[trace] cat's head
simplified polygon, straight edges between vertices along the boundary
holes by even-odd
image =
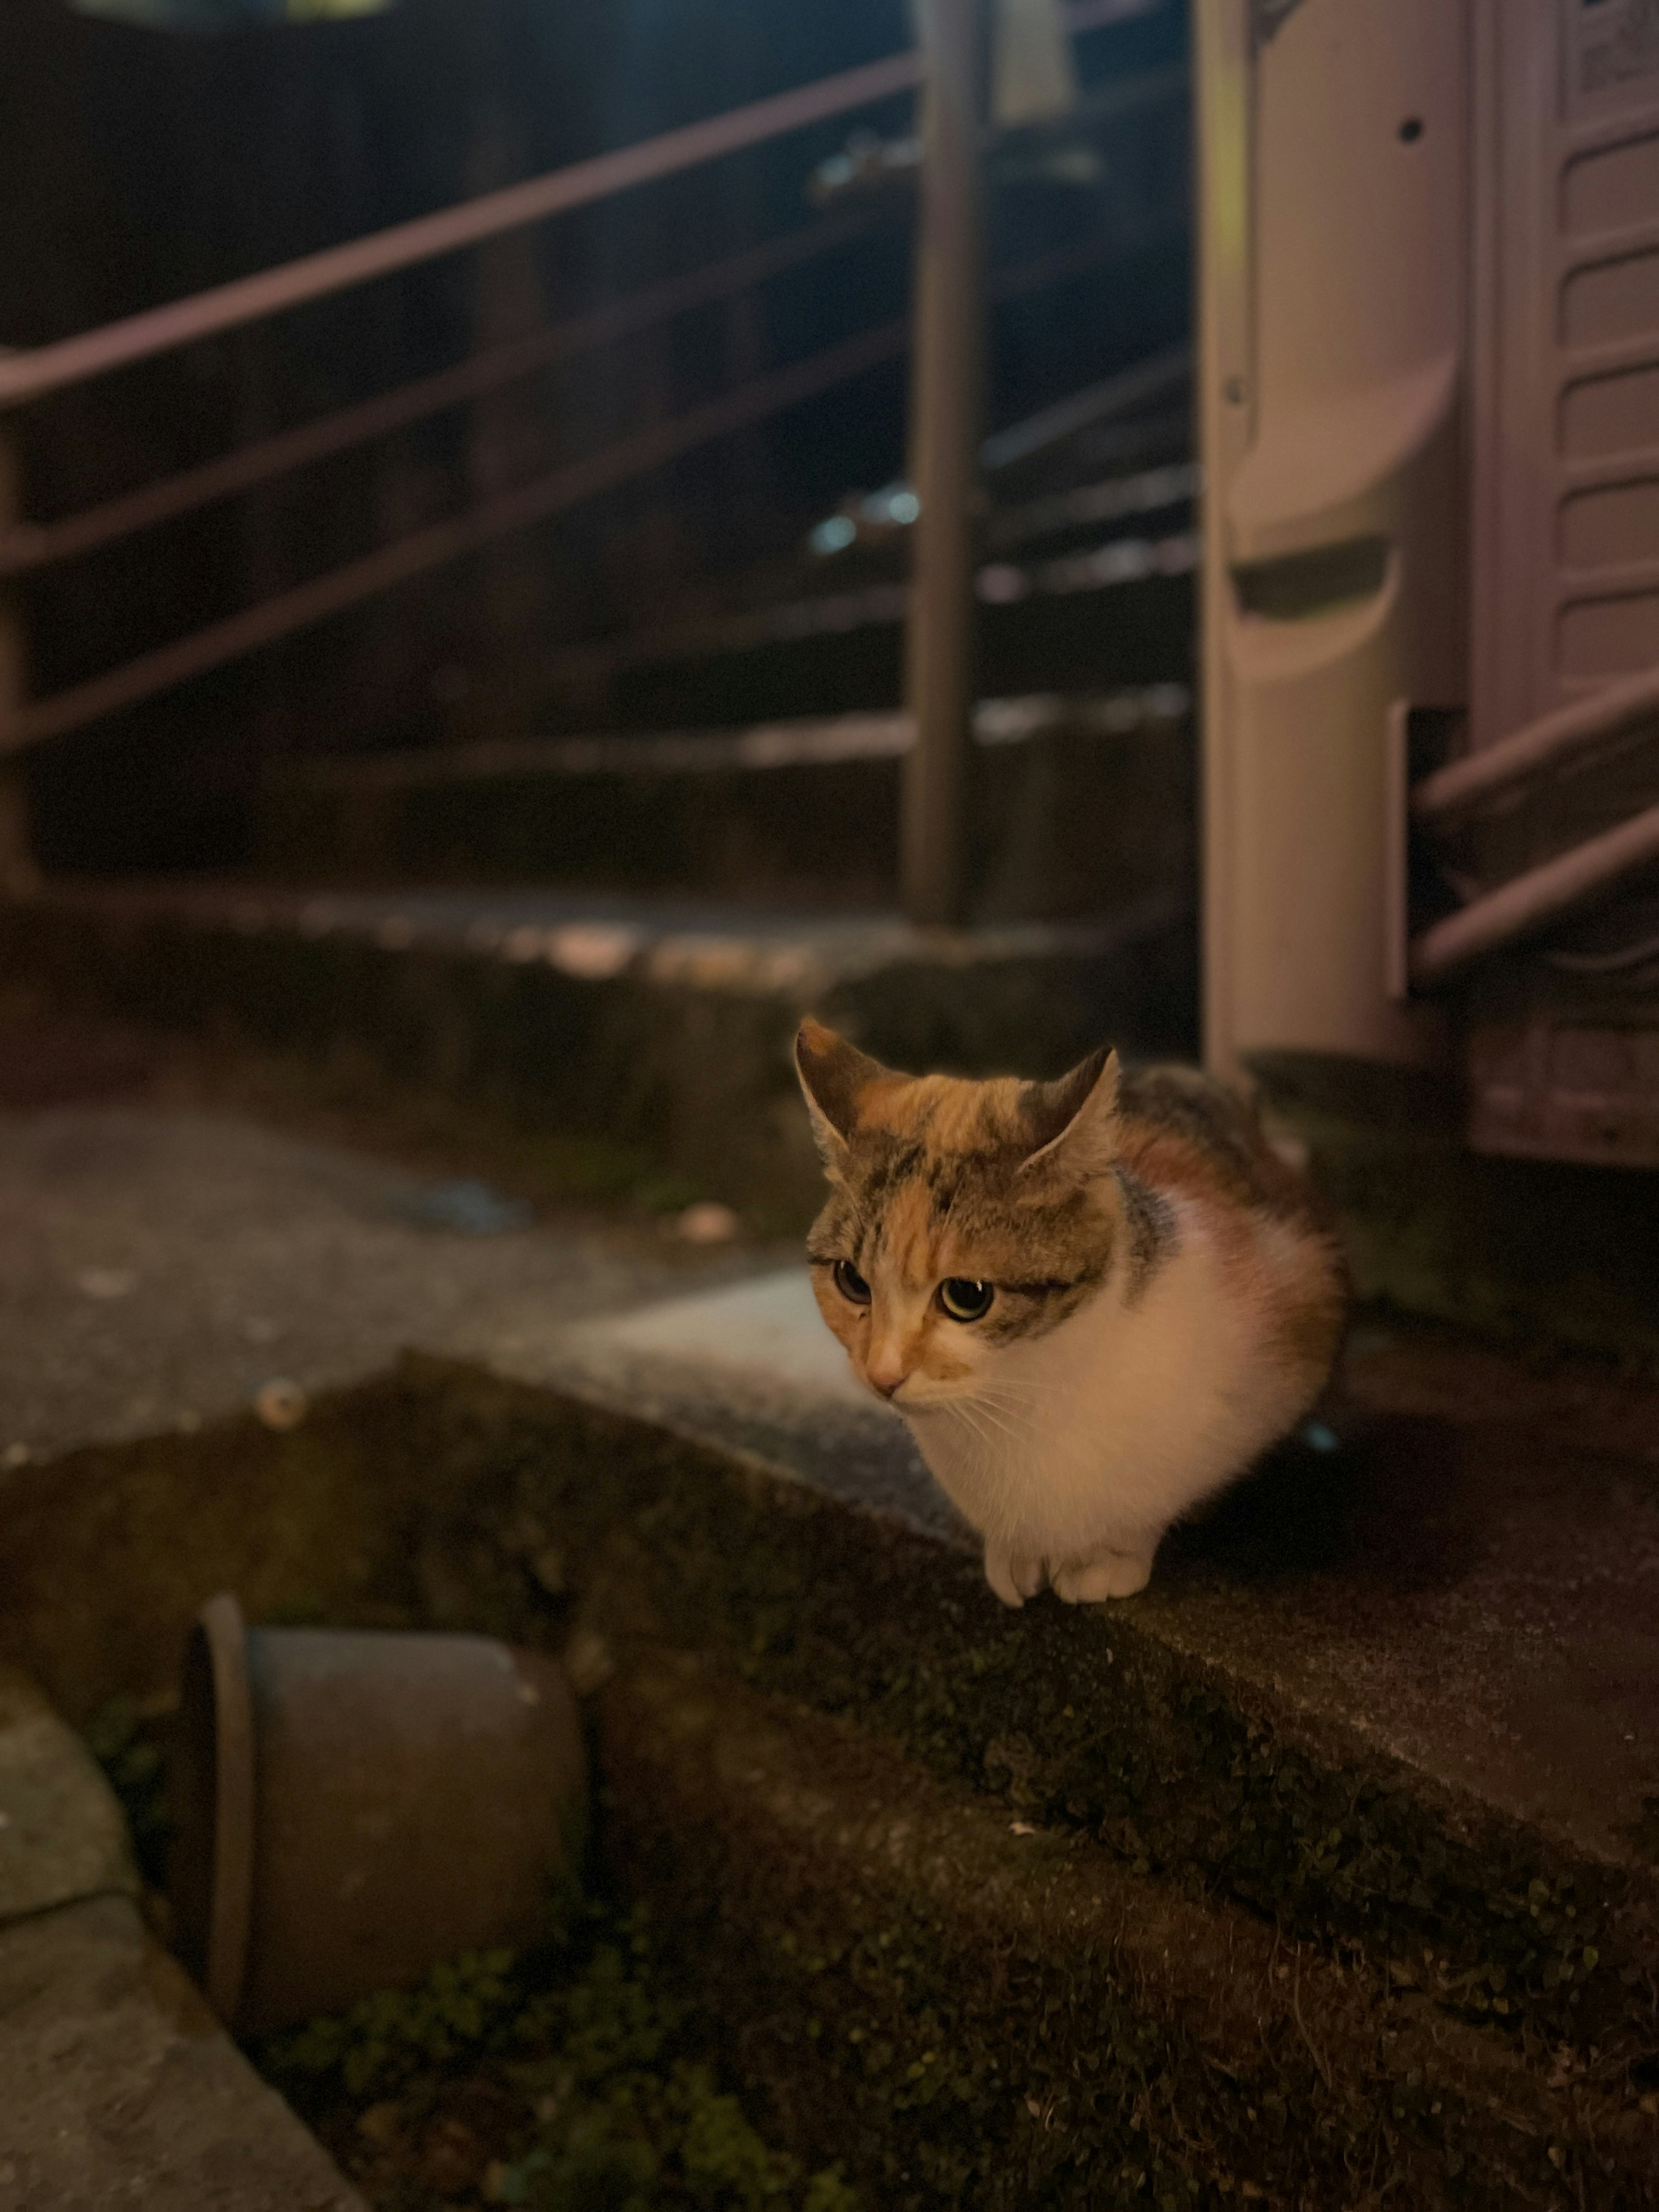
[[[1120,1227],[1120,1197],[1112,1169],[1116,1146],[1117,1059],[1103,1048],[1054,1083],[909,1077],[889,1070],[814,1020],[805,1021],[796,1037],[796,1065],[831,1191],[807,1243],[818,1305],[863,1382],[908,1413],[975,1395],[1010,1346],[1054,1329],[1102,1285]]]

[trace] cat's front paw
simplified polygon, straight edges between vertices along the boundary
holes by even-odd
[[[1054,1593],[1067,1603],[1091,1603],[1132,1596],[1146,1587],[1152,1572],[1152,1553],[1113,1551],[1103,1547],[1081,1559],[1070,1561],[1057,1568],[1052,1578]]]
[[[1002,1603],[1016,1609],[1041,1589],[1044,1577],[1044,1563],[1040,1559],[1021,1555],[1007,1555],[986,1546],[983,1565],[988,1583]]]

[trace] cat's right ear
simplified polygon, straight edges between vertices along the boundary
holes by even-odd
[[[870,1085],[889,1073],[881,1064],[811,1017],[802,1022],[795,1040],[795,1064],[818,1150],[826,1169],[833,1174],[845,1163],[848,1142],[856,1121],[858,1096]]]
[[[1064,1165],[1084,1176],[1103,1172],[1115,1153],[1120,1070],[1116,1052],[1102,1047],[1056,1082],[1027,1085],[1022,1100],[1026,1129],[1032,1148],[1020,1167],[1022,1176],[1043,1168]]]

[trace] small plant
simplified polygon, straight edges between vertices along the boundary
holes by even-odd
[[[379,1993],[344,2013],[268,2040],[258,2055],[264,2072],[313,2115],[343,2099],[356,2109],[403,2097],[429,2105],[437,2077],[488,2072],[514,2094],[527,2118],[522,2136],[488,2167],[488,2197],[537,2212],[657,2212],[659,2207],[706,2208],[706,2212],[857,2212],[859,2200],[834,2168],[807,2176],[795,2160],[768,2146],[691,2042],[688,2008],[659,1982],[645,1915],[617,1916],[582,1898],[565,1898],[550,1915],[547,1938],[528,1952],[475,1954],[440,1966],[414,1991]]]
[[[164,1883],[166,1856],[172,1832],[167,1801],[164,1762],[161,1747],[148,1735],[131,1701],[119,1697],[104,1706],[85,1731],[83,1740],[105,1775],[125,1814],[141,1873],[146,1882],[157,1888]]]

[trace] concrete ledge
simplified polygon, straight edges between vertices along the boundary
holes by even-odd
[[[106,1895],[39,1914],[0,1930],[0,2203],[21,2212],[142,2205],[161,2212],[364,2212],[362,2202],[282,2100],[257,2079],[176,1964],[149,1939],[130,1899]]]
[[[160,2212],[364,2212],[324,2152],[281,2100],[258,2080],[179,1967],[147,1934],[135,1902],[138,1883],[120,1809],[83,1746],[24,1675],[0,1669],[0,2205],[13,2212],[143,2204]]]
[[[1542,1459],[1530,1494],[1516,1483],[1517,1455],[1547,1437],[1544,1410],[1502,1366],[1486,1382],[1516,1421],[1492,1420],[1471,1474],[1432,1444],[1436,1403],[1470,1406],[1468,1367],[1425,1376],[1379,1354],[1371,1403],[1388,1423],[1333,1495],[1328,1470],[1281,1464],[1180,1547],[1141,1600],[1081,1611],[1044,1599],[1011,1616],[989,1595],[973,1554],[899,1516],[826,1497],[799,1472],[596,1406],[431,1360],[321,1405],[288,1436],[246,1426],[83,1453],[14,1479],[0,1494],[0,1554],[8,1563],[3,1648],[79,1712],[115,1692],[154,1698],[194,1608],[215,1587],[237,1588],[251,1616],[466,1628],[559,1644],[576,1629],[615,1645],[641,1636],[732,1667],[768,1692],[858,1722],[927,1769],[1004,1799],[1013,1815],[1070,1829],[1116,1857],[1276,1919],[1291,1938],[1364,1954],[1490,2032],[1656,2060],[1638,1992],[1659,1969],[1659,1879],[1649,1804],[1659,1802],[1651,1720],[1656,1641],[1644,1565],[1650,1481],[1626,1457]],[[1529,1577],[1535,1525],[1551,1529],[1555,1579]],[[82,1594],[71,1638],[54,1596],[66,1574]]]
[[[799,1225],[816,1210],[822,1181],[794,1081],[788,1046],[801,1013],[814,1010],[896,1064],[1056,1073],[1105,1037],[1146,1057],[1190,1048],[1195,1005],[1193,925],[1182,898],[1161,895],[1103,921],[922,933],[892,917],[806,917],[525,893],[306,894],[247,886],[55,888],[37,900],[0,905],[0,964],[72,1004],[90,1002],[163,1026],[223,1031],[321,1061],[352,1054],[395,1081],[470,1097],[534,1125],[600,1134],[646,1149],[697,1185],[764,1219]]]
[[[139,1882],[120,1808],[86,1748],[24,1674],[0,1666],[0,1925],[64,1904],[102,1894],[137,1895]]]
[[[771,2131],[804,2156],[842,2158],[872,2203],[897,2208],[946,2203],[1092,2208],[1121,2202],[1345,2204],[1553,2206],[1576,2179],[1583,2203],[1655,2181],[1655,2128],[1620,2090],[1587,2086],[1568,2107],[1513,2045],[1460,2026],[1361,1963],[1291,1941],[1238,1909],[1205,1903],[1058,1828],[919,1772],[889,1744],[694,1661],[642,1654],[600,1694],[599,1741],[611,1796],[606,1850],[624,1885],[647,1899],[737,2075],[763,2100]]]
[[[861,714],[770,723],[744,730],[660,732],[490,744],[400,755],[289,761],[273,769],[265,785],[264,865],[277,874],[305,880],[586,884],[714,898],[891,902],[896,898],[899,780],[914,727],[906,715]],[[1035,697],[981,702],[970,777],[969,878],[981,920],[1089,915],[1098,910],[1103,884],[1120,904],[1189,884],[1193,877],[1194,748],[1185,690],[1164,684],[1098,698]]]

